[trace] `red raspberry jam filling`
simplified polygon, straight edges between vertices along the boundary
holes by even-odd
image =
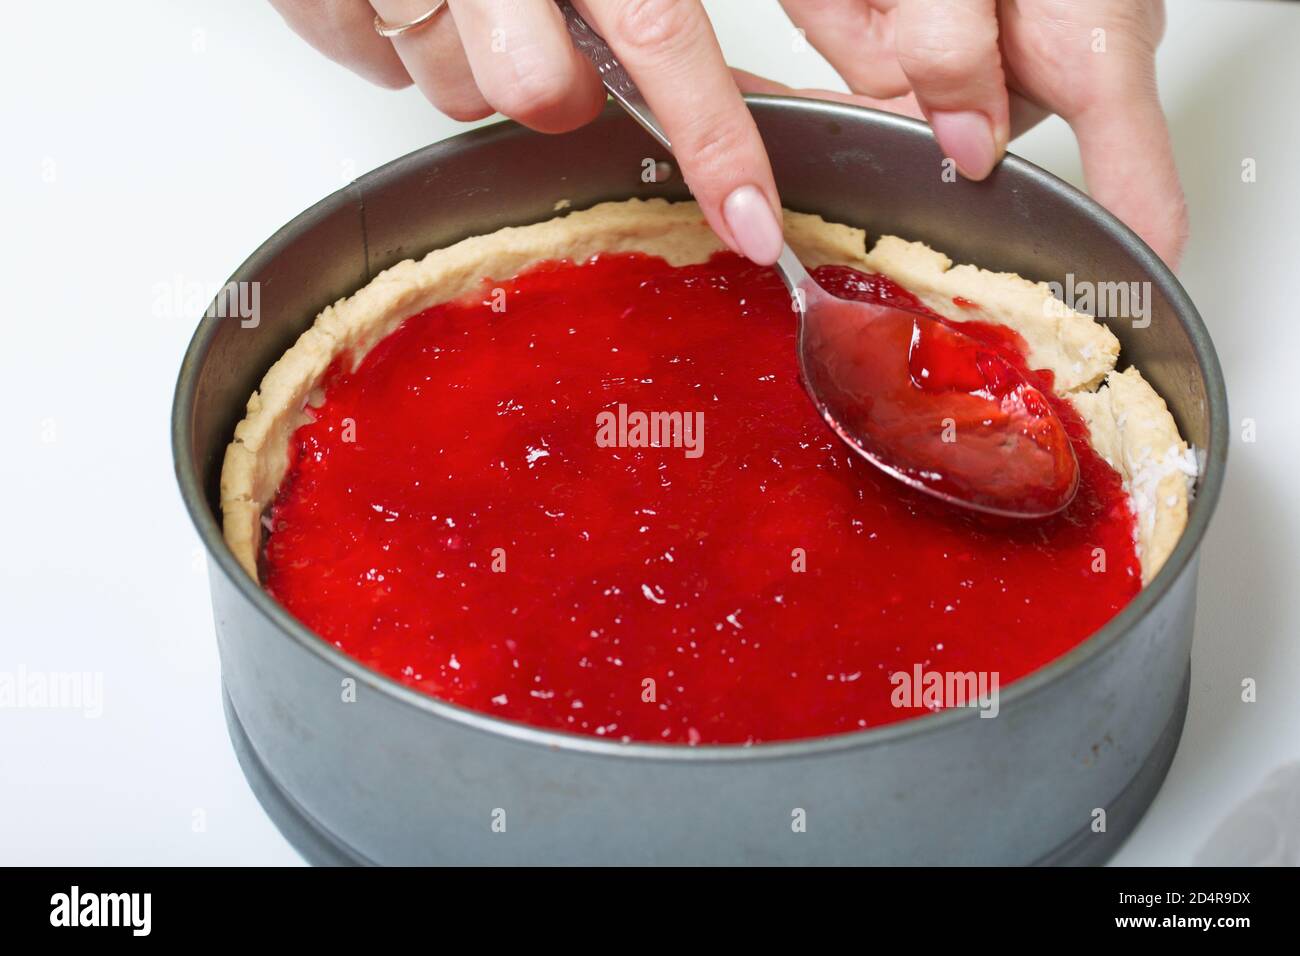
[[[797,378],[794,314],[776,273],[722,252],[704,264],[675,268],[645,255],[605,255],[583,265],[551,263],[409,318],[349,372],[351,361],[337,361],[324,382],[324,400],[292,438],[290,467],[272,509],[262,575],[266,588],[308,627],[366,665],[442,700],[536,726],[627,741],[694,743],[762,742],[852,731],[913,717],[943,705],[897,675],[974,675],[1002,687],[1079,644],[1123,607],[1141,586],[1131,513],[1118,474],[1093,451],[1078,413],[1051,393],[1051,374],[1026,368],[1021,339],[1005,328],[971,322],[959,325],[1046,395],[1064,424],[1080,466],[1079,492],[1064,513],[1031,523],[960,512],[907,489],[857,457],[822,422]],[[923,311],[920,301],[887,279],[826,266],[815,277],[835,294]]]

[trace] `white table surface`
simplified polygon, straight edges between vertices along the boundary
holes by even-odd
[[[261,811],[237,767],[220,710],[218,666],[204,559],[173,480],[167,423],[175,374],[206,297],[185,301],[192,290],[215,288],[269,234],[305,207],[364,171],[465,127],[437,115],[413,90],[392,94],[369,86],[315,54],[287,30],[266,3],[175,0],[122,5],[73,0],[57,6],[77,26],[57,27],[46,4],[9,4],[0,38],[4,145],[0,152],[0,238],[5,310],[0,358],[0,502],[0,671],[98,672],[103,674],[103,714],[96,719],[68,710],[0,709],[0,864],[294,864],[302,862]],[[1214,336],[1228,379],[1234,421],[1256,420],[1256,442],[1233,435],[1229,480],[1203,554],[1189,719],[1172,771],[1151,810],[1115,860],[1124,864],[1187,864],[1222,817],[1280,765],[1300,758],[1300,657],[1296,541],[1300,533],[1300,419],[1292,399],[1300,344],[1297,304],[1300,128],[1292,112],[1300,77],[1300,4],[1174,0],[1159,66],[1195,230],[1181,276]],[[839,85],[816,53],[790,54],[790,28],[772,0],[715,0],[709,4],[731,62],[796,85]],[[1069,130],[1053,120],[1012,148],[1078,185],[1082,177]],[[1239,701],[1243,677],[1258,681],[1258,702]],[[1256,159],[1258,181],[1242,183],[1241,162]]]

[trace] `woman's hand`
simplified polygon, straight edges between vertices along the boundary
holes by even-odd
[[[544,133],[570,130],[591,121],[603,107],[606,93],[592,65],[573,48],[561,15],[552,0],[454,0],[428,24],[390,41],[379,36],[371,23],[376,12],[388,23],[406,23],[430,11],[433,0],[270,0],[294,30],[324,54],[377,83],[396,88],[414,83],[439,110],[458,120],[474,120],[497,111]],[[612,47],[645,96],[674,145],[675,158],[711,226],[732,249],[763,265],[773,263],[781,250],[780,204],[766,152],[699,0],[598,0],[576,3],[580,11]]]
[[[923,117],[930,122],[945,153],[968,178],[983,179],[1001,157],[1009,140],[1053,112],[1062,116],[1076,132],[1088,186],[1094,197],[1137,232],[1170,266],[1177,266],[1188,232],[1186,207],[1156,86],[1154,55],[1165,25],[1163,0],[780,0],[794,23],[842,76],[855,96],[813,90],[800,92]],[[764,78],[737,73],[745,92],[796,92]]]

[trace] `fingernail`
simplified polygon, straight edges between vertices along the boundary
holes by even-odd
[[[955,163],[959,172],[968,179],[981,180],[991,172],[997,160],[997,150],[991,123],[984,114],[974,111],[939,111],[932,114],[931,125],[944,155],[951,158]]]
[[[748,185],[738,188],[729,195],[723,205],[724,218],[742,254],[759,265],[771,265],[779,258],[783,244],[782,229],[765,195],[756,186]]]

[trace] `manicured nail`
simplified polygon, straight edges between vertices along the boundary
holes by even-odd
[[[981,180],[991,172],[997,160],[997,150],[991,123],[984,114],[974,111],[942,111],[931,114],[931,125],[944,155],[951,158],[955,163],[959,172],[968,179]]]
[[[729,195],[723,206],[724,218],[742,254],[759,265],[771,265],[779,258],[783,245],[782,229],[765,195],[756,186],[748,185],[738,188]]]

